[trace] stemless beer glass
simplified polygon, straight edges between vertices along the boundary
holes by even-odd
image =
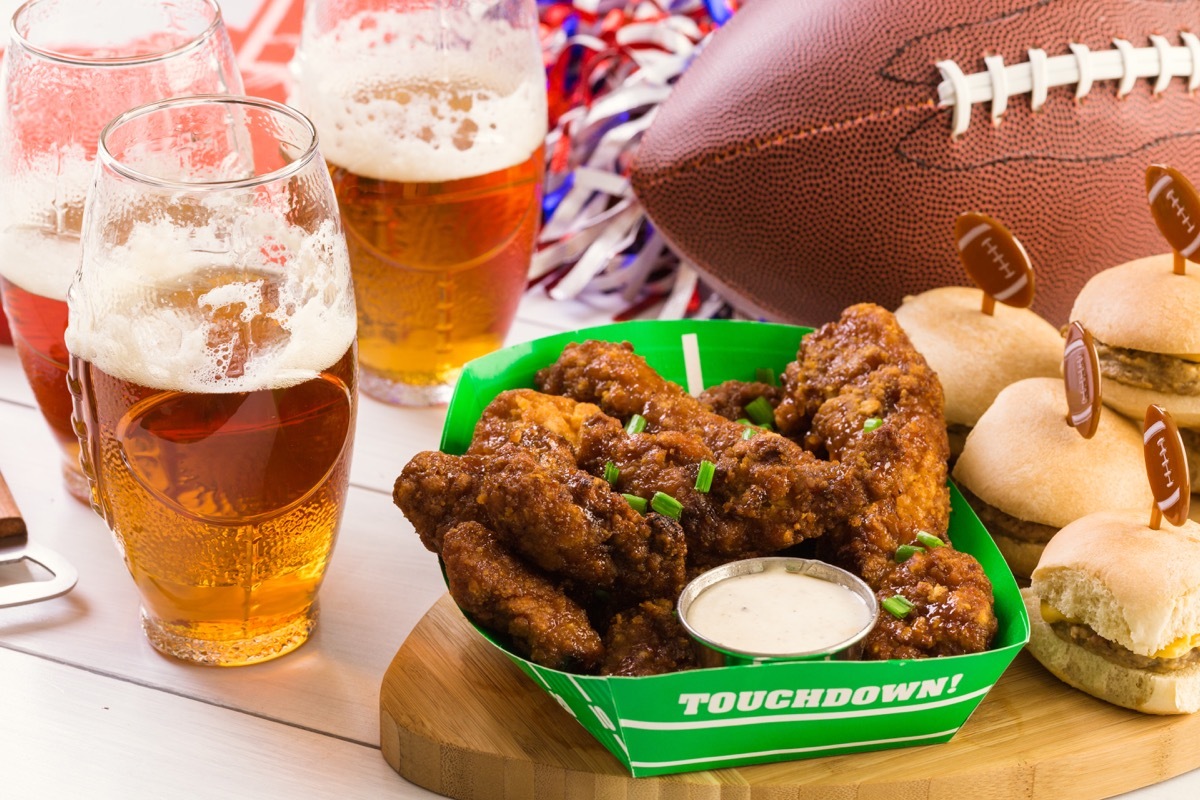
[[[534,0],[308,0],[302,31],[295,102],[316,123],[338,196],[358,295],[361,386],[366,393],[388,402],[415,406],[446,401],[464,362],[500,347],[508,331],[525,284],[540,215],[544,139],[547,125],[545,85]]]
[[[286,106],[252,98],[202,96],[171,99],[132,110],[114,120],[102,132],[94,182],[85,207],[81,268],[68,293],[70,377],[84,470],[91,481],[95,506],[107,521],[141,596],[143,629],[158,650],[194,662],[229,666],[257,662],[287,653],[305,641],[316,621],[316,596],[339,527],[348,480],[356,407],[355,305],[348,257],[326,165],[317,150],[315,130],[304,116]]]
[[[67,354],[62,335],[67,323],[66,294],[79,262],[79,235],[83,205],[101,128],[118,114],[135,105],[179,94],[242,92],[242,84],[219,9],[213,0],[121,0],[31,0],[15,12],[4,58],[5,91],[0,132],[0,287],[18,355],[43,415],[63,448],[63,474],[69,492],[87,503],[87,483],[78,469],[78,442],[70,424],[70,399],[66,387]]]

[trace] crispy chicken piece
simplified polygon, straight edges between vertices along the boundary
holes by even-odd
[[[727,381],[702,391],[698,396],[698,400],[716,414],[735,421],[748,418],[745,406],[761,397],[765,398],[772,408],[778,405],[783,395],[781,388],[767,383],[755,382]]]
[[[543,457],[508,442],[490,454],[456,457],[437,452],[418,453],[405,467],[395,484],[393,497],[428,548],[438,553],[445,530],[461,522],[478,521],[495,531],[506,546],[548,573],[574,581],[586,590],[603,588],[625,604],[680,592],[685,581],[684,563],[686,548],[682,527],[654,524],[636,512],[605,482],[561,460]]]
[[[603,675],[630,676],[656,675],[698,667],[692,639],[679,622],[675,612],[674,602],[668,598],[642,602],[637,607],[615,615],[604,638],[605,656],[599,672]]]
[[[569,398],[550,395],[528,389],[516,389],[502,392],[486,407],[475,428],[469,452],[475,454],[493,452],[506,443],[518,444],[525,448],[550,453],[562,458],[568,452],[573,463],[578,453],[581,427],[587,422],[612,425],[619,429],[621,424],[618,420],[605,416],[595,404],[579,403]]]
[[[943,410],[943,392],[934,372],[912,346],[890,312],[868,303],[847,308],[839,321],[824,326],[803,340],[797,360],[788,366],[784,376],[785,398],[776,410],[777,424],[789,435],[801,437],[806,448],[842,463],[862,486],[867,504],[845,516],[847,523],[817,546],[824,557],[857,573],[873,586],[895,566],[892,557],[898,545],[912,541],[920,529],[943,537],[949,521],[949,495],[946,466],[949,453]]]
[[[581,460],[593,466],[603,458],[611,459],[625,474],[623,486],[644,497],[675,486],[683,496],[684,526],[689,532],[689,561],[715,563],[749,555],[775,552],[822,533],[835,518],[833,507],[843,503],[860,504],[854,485],[845,480],[838,465],[824,462],[783,437],[765,431],[745,439],[746,427],[716,414],[671,382],[666,381],[627,345],[590,341],[566,347],[557,362],[537,374],[537,383],[546,392],[566,394],[582,402],[595,402],[605,413],[623,420],[640,413],[647,421],[648,437],[597,436],[594,445],[583,444]],[[691,458],[701,457],[705,449],[713,454],[716,473],[710,497],[697,499],[685,488]],[[585,425],[584,440],[593,433]]]
[[[986,650],[997,630],[998,623],[994,614],[992,586],[978,561],[970,555],[947,546],[916,553],[889,573],[877,588],[877,597],[880,602],[897,595],[903,596],[915,606],[903,620],[882,610],[878,622],[864,641],[864,656],[875,659],[901,659],[974,653]]]
[[[549,579],[514,556],[499,542],[496,534],[476,522],[466,522],[449,528],[444,534],[442,552],[450,593],[458,605],[483,625],[510,636],[515,650],[535,662],[556,669],[592,671],[603,657],[604,650],[599,634],[593,629],[584,611]]]

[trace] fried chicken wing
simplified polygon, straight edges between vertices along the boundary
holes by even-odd
[[[603,658],[604,649],[599,635],[591,625],[583,609],[567,597],[557,585],[503,548],[494,532],[475,522],[467,522],[451,527],[444,532],[442,553],[450,593],[458,605],[483,625],[509,636],[516,651],[535,662],[551,668],[592,671]]]
[[[559,458],[569,457],[570,462],[576,462],[582,428],[585,423],[606,424],[620,429],[621,422],[603,414],[596,405],[526,389],[516,389],[502,392],[488,404],[476,425],[469,453],[483,454],[495,451],[506,443],[517,444],[528,449],[547,453]]]
[[[757,382],[727,381],[702,391],[698,396],[698,400],[709,409],[721,416],[734,421],[748,418],[746,406],[760,398],[765,398],[772,409],[778,405],[783,395],[781,388],[767,383]]]
[[[888,574],[877,588],[877,597],[880,602],[897,595],[905,597],[915,607],[902,619],[882,610],[876,625],[864,641],[864,656],[876,659],[901,659],[974,653],[988,649],[999,625],[994,614],[992,586],[978,561],[970,555],[947,546],[916,553]]]
[[[607,457],[626,473],[624,486],[644,495],[678,486],[684,506],[684,524],[689,532],[689,561],[717,564],[734,558],[777,551],[824,532],[827,523],[834,519],[830,506],[843,501],[853,502],[854,489],[844,478],[838,465],[820,460],[787,439],[765,431],[746,439],[747,428],[715,413],[657,373],[627,345],[590,341],[567,346],[556,363],[538,373],[537,382],[542,391],[564,393],[581,402],[594,402],[607,414],[624,420],[636,413],[646,417],[648,435],[597,437],[591,451],[585,446],[584,459],[595,465],[597,446],[607,448]],[[717,471],[709,496],[697,498],[685,485],[688,474],[694,483],[695,467],[683,462],[701,455],[707,447]]]
[[[797,359],[784,372],[785,397],[775,412],[781,429],[802,439],[806,448],[843,464],[856,479],[865,494],[866,506],[850,510],[845,524],[818,545],[823,556],[858,573],[873,585],[894,566],[892,556],[899,545],[911,541],[920,529],[943,536],[949,521],[949,491],[947,487],[948,444],[943,413],[943,393],[935,373],[911,344],[890,313],[876,305],[865,304],[849,307],[837,322],[828,324],[804,339]]]
[[[599,672],[603,675],[626,676],[642,676],[668,673],[697,667],[694,645],[690,636],[678,621],[673,600],[659,599],[644,602],[632,609],[616,614],[604,638],[605,656]]]

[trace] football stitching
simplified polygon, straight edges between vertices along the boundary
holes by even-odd
[[[848,130],[863,125],[913,112],[938,110],[933,98],[918,103],[896,107],[890,110],[873,112],[844,120],[824,123],[800,130],[784,132],[770,137],[741,142],[720,152],[712,153],[703,153],[686,160],[673,163],[669,169],[648,179],[643,175],[634,174],[639,186],[649,188],[657,187],[682,171],[697,170],[717,166],[751,152],[767,150],[778,145],[798,141],[818,135]]]
[[[1186,31],[1179,33],[1183,46],[1171,46],[1162,35],[1150,35],[1151,46],[1136,48],[1125,39],[1113,38],[1114,50],[1092,51],[1084,45],[1072,42],[1068,46],[1072,53],[1048,57],[1042,48],[1028,49],[1029,61],[1005,66],[1001,55],[985,58],[986,70],[966,76],[954,60],[938,61],[937,66],[944,78],[938,86],[939,108],[952,108],[951,136],[956,139],[968,130],[973,104],[992,101],[991,116],[994,124],[999,124],[1010,96],[1030,93],[1032,111],[1038,111],[1046,101],[1049,89],[1076,84],[1076,99],[1083,98],[1097,81],[1118,81],[1117,98],[1123,97],[1132,91],[1137,80],[1144,78],[1156,78],[1151,92],[1156,95],[1163,93],[1174,77],[1187,77],[1189,93],[1200,86],[1200,38]]]
[[[941,115],[926,119],[914,126],[898,143],[893,152],[899,159],[911,163],[920,168],[946,173],[970,172],[976,169],[1019,163],[1030,163],[1034,162],[1079,164],[1092,163],[1112,163],[1172,141],[1196,137],[1200,132],[1196,130],[1172,133],[1157,137],[1126,151],[1094,156],[1085,155],[1071,156],[1036,154],[1009,155],[986,160],[967,163],[941,164],[910,154],[905,148],[906,143],[914,139],[923,128],[932,122],[941,121]]]

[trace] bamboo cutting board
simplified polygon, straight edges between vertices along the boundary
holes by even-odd
[[[969,720],[949,743],[659,777],[634,779],[579,723],[472,629],[448,595],[443,595],[411,633],[388,668],[381,687],[381,746],[386,761],[408,781],[459,800],[523,800],[530,797],[621,798],[684,800],[847,798],[901,800],[905,798],[1100,798],[1146,786],[1200,766],[1200,715],[1151,717],[1103,703],[1058,681],[1025,653],[1020,654]]]

